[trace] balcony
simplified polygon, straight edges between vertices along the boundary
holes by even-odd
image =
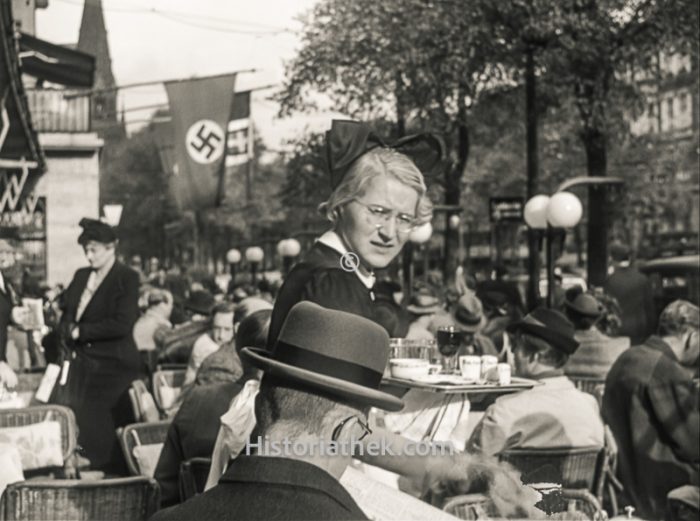
[[[91,131],[91,123],[90,116],[91,104],[89,95],[66,99],[66,95],[82,92],[77,90],[39,89],[26,89],[27,97],[34,128],[39,133],[82,133]]]

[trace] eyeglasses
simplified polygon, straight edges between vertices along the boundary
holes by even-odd
[[[367,204],[356,199],[355,201],[366,209],[370,223],[378,228],[387,225],[392,217],[392,215],[395,220],[397,230],[402,233],[408,233],[416,226],[416,220],[414,216],[404,213],[396,213],[392,210],[376,204]]]
[[[339,423],[334,429],[332,433],[332,438],[331,438],[333,442],[337,441],[340,436],[342,430],[345,425],[350,421],[354,419],[356,420],[358,425],[364,430],[363,434],[356,441],[360,441],[364,439],[367,435],[372,434],[371,428],[357,416],[353,415],[346,418]]]

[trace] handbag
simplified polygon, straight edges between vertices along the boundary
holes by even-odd
[[[88,381],[96,362],[84,356],[73,345],[69,345],[61,334],[59,341],[61,354],[59,363],[61,370],[58,380],[52,391],[50,399],[50,403],[67,406],[76,411],[81,408],[86,395]]]

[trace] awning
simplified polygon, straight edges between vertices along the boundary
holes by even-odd
[[[33,127],[21,76],[15,44],[11,6],[11,2],[0,1],[0,8],[0,212],[13,211],[33,188],[38,178],[45,170],[45,159],[38,141],[38,136]]]
[[[22,72],[55,83],[70,87],[79,87],[92,88],[94,80],[95,59],[92,55],[45,41],[25,33],[21,33],[20,40],[20,56]]]

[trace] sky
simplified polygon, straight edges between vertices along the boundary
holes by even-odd
[[[102,0],[114,75],[118,85],[217,74],[240,70],[256,69],[255,73],[240,74],[237,79],[236,91],[278,84],[284,79],[284,61],[293,58],[299,45],[298,32],[301,27],[298,17],[312,8],[317,0],[114,0]],[[282,120],[276,118],[277,104],[267,98],[275,91],[269,89],[254,92],[251,110],[256,129],[270,150],[281,149],[285,140],[295,138],[310,130],[323,130],[330,127],[331,114],[300,115]],[[83,0],[49,0],[49,7],[36,11],[36,36],[58,44],[77,43]],[[120,90],[118,108],[126,108],[127,130],[133,133],[155,109],[137,110],[133,108],[168,103],[162,85]]]

